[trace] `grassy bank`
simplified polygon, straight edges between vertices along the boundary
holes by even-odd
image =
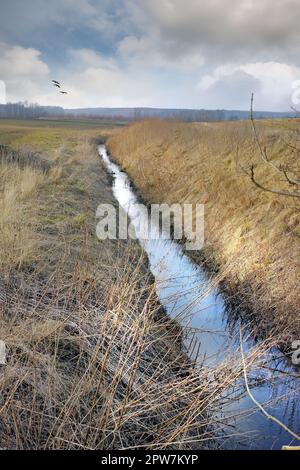
[[[156,298],[155,287],[142,252],[137,243],[114,240],[99,241],[95,235],[95,212],[99,203],[115,203],[105,171],[101,166],[93,139],[114,132],[110,130],[69,128],[44,124],[43,130],[31,123],[12,123],[3,121],[0,125],[1,156],[0,161],[0,339],[6,343],[7,363],[0,366],[1,399],[0,408],[0,447],[12,449],[60,449],[183,448],[206,447],[211,444],[211,430],[224,427],[222,421],[213,422],[209,411],[218,405],[222,393],[242,372],[239,358],[211,372],[191,365],[180,349],[181,329],[166,317]]]
[[[251,181],[251,166],[255,167],[255,176],[264,187],[286,190],[287,182],[280,172],[273,171],[269,164],[263,161],[253,136],[250,122],[219,123],[209,124],[201,123],[185,124],[153,120],[138,123],[119,132],[109,139],[108,146],[113,156],[128,173],[146,200],[161,203],[205,203],[205,232],[206,242],[203,252],[194,254],[199,261],[204,260],[214,270],[218,270],[220,280],[224,282],[232,298],[249,320],[254,320],[258,334],[270,335],[274,331],[280,334],[285,343],[289,345],[290,337],[299,337],[300,331],[299,305],[300,251],[299,239],[300,233],[299,198],[290,198],[262,190]],[[297,175],[300,171],[299,154],[287,145],[286,141],[297,146],[293,132],[299,127],[298,121],[265,121],[256,125],[262,147],[266,146],[268,159],[277,166],[288,164]]]

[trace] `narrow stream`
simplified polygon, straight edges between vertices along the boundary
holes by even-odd
[[[196,358],[208,368],[216,365],[235,354],[239,346],[237,331],[229,325],[230,321],[223,296],[211,283],[202,269],[188,258],[176,242],[160,238],[148,240],[140,238],[139,242],[147,254],[151,271],[155,278],[157,294],[167,313],[181,324],[185,333],[184,346],[191,358]],[[254,405],[247,394],[243,393],[243,380],[235,388],[236,400],[224,406],[218,413],[218,419],[230,422],[230,426],[224,425],[224,447],[228,449],[279,449],[284,445],[300,445],[290,435],[274,422],[267,419]],[[299,403],[300,381],[299,370],[292,369],[279,351],[275,350],[270,352],[256,378],[251,374],[252,393],[268,412],[299,434],[300,430],[300,407]],[[137,233],[142,233],[148,222],[143,212],[137,209],[138,200],[131,187],[130,181],[126,173],[110,160],[104,145],[99,145],[99,153],[107,169],[113,176],[112,190],[117,201],[129,217]],[[252,347],[252,341],[247,339],[244,346],[246,350]]]

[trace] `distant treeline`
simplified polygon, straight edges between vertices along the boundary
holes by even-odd
[[[91,108],[65,109],[61,107],[51,106],[40,106],[37,104],[30,104],[26,102],[0,104],[0,118],[30,119],[55,118],[71,118],[78,119],[82,118],[89,119],[121,120],[132,121],[148,118],[172,119],[189,122],[205,122],[238,120],[249,119],[249,111],[231,110],[181,109],[151,108]],[[295,113],[291,113],[268,112],[260,111],[254,113],[257,119],[288,118],[295,117]]]
[[[250,111],[232,110],[217,110],[195,109],[178,109],[156,108],[80,108],[76,109],[65,109],[65,115],[75,117],[87,117],[111,119],[121,118],[127,120],[138,120],[148,118],[172,119],[181,121],[194,122],[230,121],[248,119],[250,115]],[[288,118],[295,117],[295,113],[289,112],[290,113],[270,112],[259,111],[254,113],[254,114],[257,119]]]
[[[26,102],[21,102],[17,103],[0,104],[0,118],[26,119],[44,118],[59,117],[64,117],[64,109],[60,107],[50,106],[40,106],[37,104],[30,104]]]

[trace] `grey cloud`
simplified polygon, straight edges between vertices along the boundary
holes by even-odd
[[[68,34],[81,34],[85,34],[89,29],[120,41],[127,36],[135,37],[139,40],[152,41],[166,59],[175,62],[180,56],[194,55],[198,51],[210,61],[212,66],[219,62],[229,59],[244,60],[246,56],[252,60],[284,60],[294,64],[298,59],[300,0],[213,0],[209,1],[191,0],[76,0],[19,0],[6,0],[2,7],[0,19],[0,37],[4,41],[22,40],[33,41],[32,46],[39,48],[38,42],[44,34],[45,41],[55,41],[58,35],[65,39]]]
[[[250,107],[250,96],[252,92],[257,93],[261,92],[261,85],[260,81],[249,74],[242,71],[238,71],[234,73],[222,77],[217,80],[203,92],[202,101],[206,106],[208,105],[216,108],[239,109],[239,108],[246,109]]]
[[[11,0],[5,0],[1,6],[0,25],[0,40],[8,42],[31,43],[35,47],[41,46],[42,42],[55,43],[58,38],[66,38],[68,34],[73,34],[72,38],[74,39],[74,35],[83,33],[90,30],[110,36],[119,32],[125,28],[126,21],[126,13],[124,9],[124,5],[115,0]]]
[[[248,108],[249,90],[256,91],[260,99],[260,108],[285,107],[284,102],[288,100],[292,82],[300,77],[298,49],[299,39],[298,20],[300,16],[300,0],[185,0],[47,0],[2,0],[0,20],[0,40],[8,45],[0,50],[0,78],[6,75],[13,97],[20,99],[22,90],[27,90],[26,97],[36,95],[50,103],[53,98],[47,90],[48,84],[45,78],[49,71],[74,86],[73,93],[67,97],[70,106],[84,105],[85,100],[98,104],[99,97],[115,104],[124,100],[156,106],[209,107],[229,107]],[[81,77],[88,76],[91,82],[91,93],[82,93],[74,75]],[[210,86],[202,90],[198,86],[202,76],[211,80]],[[108,90],[106,99],[101,94],[101,87]],[[143,92],[143,83],[148,84]]]
[[[154,27],[161,38],[161,47],[168,49],[174,55],[184,54],[196,47],[206,51],[209,58],[214,55],[216,60],[236,57],[241,59],[245,53],[253,55],[257,58],[277,59],[284,58],[295,59],[298,55],[300,4],[299,0],[263,0],[259,1],[245,0],[215,0],[208,2],[193,0],[186,1],[178,0],[154,0],[150,2],[146,0],[130,0],[132,14],[139,19],[143,30]]]

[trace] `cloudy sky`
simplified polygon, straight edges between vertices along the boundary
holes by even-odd
[[[0,0],[0,79],[6,83],[8,101],[26,100],[51,105],[61,105],[65,107],[130,106],[248,109],[251,91],[255,93],[256,110],[290,110],[293,82],[300,79],[299,30],[300,0],[12,0]],[[51,79],[60,80],[68,91],[69,95],[59,95],[50,84]]]

